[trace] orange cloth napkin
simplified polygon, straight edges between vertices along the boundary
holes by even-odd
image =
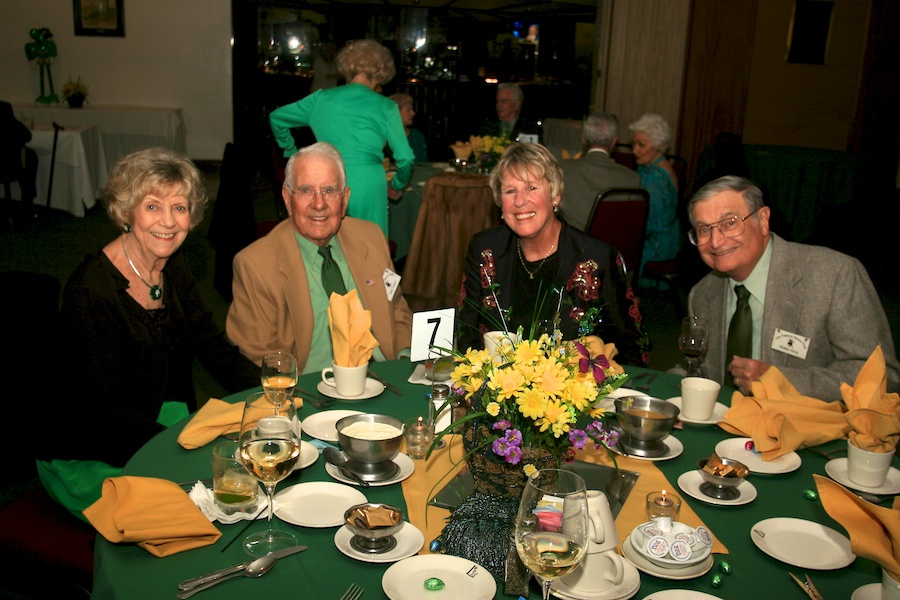
[[[596,335],[587,336],[580,340],[588,350],[591,358],[595,358],[601,354],[605,355],[609,362],[611,368],[617,373],[624,372],[624,369],[612,359],[617,355],[618,351],[614,343],[606,343]],[[577,363],[581,356],[573,358],[573,361]]]
[[[887,383],[885,361],[883,351],[879,344],[860,371],[853,386],[846,383],[841,383],[841,393],[848,410],[845,417],[852,429],[849,433],[850,443],[863,450],[874,452],[891,452],[895,450],[900,434],[900,393],[886,393]]]
[[[211,397],[186,425],[177,438],[177,442],[184,448],[190,450],[196,449],[207,444],[221,436],[239,432],[243,413],[244,402],[230,403]],[[298,409],[302,407],[303,399],[295,397],[294,402]]]
[[[472,143],[468,142],[464,142],[458,141],[456,143],[450,146],[450,148],[454,153],[455,157],[461,159],[468,159],[471,155],[473,151]]]
[[[770,367],[759,380],[752,383],[752,397],[747,397],[736,391],[732,398],[731,407],[726,413],[719,427],[731,433],[752,438],[756,448],[762,455],[762,460],[769,461],[796,450],[802,446],[813,446],[845,437],[850,428],[843,415],[843,404],[836,402],[826,402],[801,395],[776,367]]]
[[[334,361],[338,366],[349,367],[354,367],[367,364],[372,356],[372,352],[379,344],[371,332],[372,317],[370,311],[363,309],[356,290],[352,290],[343,296],[332,293],[329,304],[328,313],[329,324],[332,340]]]
[[[100,534],[113,543],[135,543],[155,556],[163,557],[187,550],[213,544],[220,538],[221,534],[179,486],[173,482],[155,478],[125,476],[106,479],[103,484],[101,498],[82,512]]]
[[[580,151],[573,155],[567,150],[563,148],[562,153],[562,158],[565,159],[578,159],[582,156],[582,152],[580,152]]]
[[[855,555],[870,559],[878,563],[896,580],[900,580],[900,497],[895,498],[893,507],[889,509],[867,502],[837,483],[825,477],[813,474],[823,506],[828,514],[845,528],[850,537],[852,551]]]

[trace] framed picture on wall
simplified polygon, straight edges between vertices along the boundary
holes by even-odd
[[[80,36],[97,36],[124,37],[124,0],[73,0],[75,35]]]

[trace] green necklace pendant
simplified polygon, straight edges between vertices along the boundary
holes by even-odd
[[[162,295],[162,290],[160,285],[154,285],[150,287],[149,293],[152,300],[157,301],[161,299]]]

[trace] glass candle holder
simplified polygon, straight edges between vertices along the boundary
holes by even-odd
[[[670,517],[673,522],[677,522],[679,517],[682,501],[680,497],[665,490],[649,492],[646,498],[646,508],[648,521],[658,517]]]
[[[407,454],[414,459],[424,459],[433,440],[433,423],[429,421],[428,417],[420,417],[407,421],[404,428],[404,433],[407,449]]]

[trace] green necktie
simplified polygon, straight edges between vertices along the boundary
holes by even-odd
[[[343,296],[347,293],[339,267],[331,256],[331,246],[323,246],[318,248],[318,254],[323,258],[322,273],[322,284],[327,297],[329,298],[333,292]]]
[[[748,358],[752,357],[752,315],[749,303],[750,293],[743,285],[737,285],[734,289],[737,296],[737,302],[736,309],[731,321],[727,339],[726,372],[725,383],[730,386],[734,386],[733,378],[727,370],[727,366],[734,356],[738,356]]]

